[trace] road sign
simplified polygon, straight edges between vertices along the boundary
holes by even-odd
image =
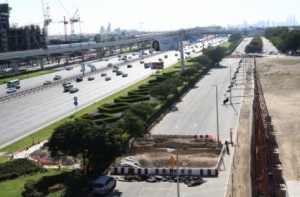
[[[78,99],[75,95],[73,98],[75,102],[79,100]]]
[[[74,101],[74,105],[77,106],[78,104],[78,102],[76,101]]]
[[[169,164],[175,164],[176,162],[176,161],[173,156],[171,156],[168,161]]]

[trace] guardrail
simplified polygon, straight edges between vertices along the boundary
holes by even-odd
[[[85,72],[85,74],[84,75],[80,74],[64,79],[55,81],[48,85],[38,85],[34,87],[31,87],[21,91],[0,97],[0,103],[7,101],[23,96],[29,95],[39,91],[65,83],[75,81],[77,77],[82,76],[84,77],[96,74],[104,71],[109,69],[106,66],[105,68],[94,70],[96,71]],[[116,65],[124,65],[131,62],[140,60],[139,59],[140,58],[134,59],[133,59],[127,62],[125,62],[117,63]],[[148,57],[150,57],[158,54],[162,52],[158,52],[147,56]]]

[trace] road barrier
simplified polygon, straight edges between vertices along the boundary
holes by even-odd
[[[142,168],[122,167],[111,167],[111,174],[114,175],[176,175],[177,173],[177,169],[175,168]],[[211,177],[217,177],[219,172],[219,170],[215,168],[198,168],[200,169],[194,168],[180,168],[179,167],[178,172],[180,176],[192,176]]]

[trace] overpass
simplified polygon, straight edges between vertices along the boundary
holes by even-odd
[[[111,50],[118,46],[122,48],[124,46],[132,46],[133,44],[146,43],[155,38],[162,37],[174,36],[181,37],[182,41],[192,35],[196,35],[201,36],[204,34],[229,34],[238,32],[237,30],[227,31],[220,29],[204,28],[196,27],[196,28],[177,30],[179,31],[172,31],[160,33],[156,33],[142,37],[134,39],[127,40],[123,40],[114,42],[98,43],[86,45],[79,45],[61,48],[55,49],[45,49],[31,50],[2,53],[0,55],[0,64],[4,62],[5,63],[9,62],[9,63],[17,72],[19,67],[19,63],[23,61],[27,58],[32,58],[39,59],[41,64],[41,68],[43,68],[43,63],[42,59],[56,54],[65,54],[67,55],[76,52],[82,53],[82,59],[84,59],[84,51],[87,51],[91,49],[95,49],[98,57],[102,57],[100,56],[101,50],[105,49]]]

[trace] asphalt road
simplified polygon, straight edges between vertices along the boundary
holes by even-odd
[[[144,65],[140,64],[140,60],[136,60],[135,62],[132,62],[133,68],[127,68],[126,65],[120,66],[121,71],[128,73],[128,77],[116,76],[110,69],[106,71],[112,79],[110,81],[106,81],[98,74],[95,75],[95,80],[91,81],[87,81],[87,78],[84,78],[83,82],[73,83],[76,88],[79,88],[79,92],[72,94],[63,92],[63,86],[57,86],[26,96],[14,99],[0,104],[0,148],[8,144],[34,132],[62,118],[75,112],[75,107],[73,103],[73,97],[78,96],[78,110],[83,108],[114,93],[119,91],[151,75],[154,71],[150,69],[144,69]],[[174,51],[169,52],[166,52],[149,57],[145,57],[144,61],[147,62],[158,61],[158,57],[164,59],[165,67],[171,66],[178,61]],[[59,71],[59,72],[42,76],[26,80],[35,80],[27,83],[38,83],[52,77],[58,73],[64,73],[68,74],[69,71]],[[104,61],[96,63],[93,63],[97,68],[102,66],[105,67],[109,62]],[[201,44],[199,42],[197,51],[199,52]],[[166,60],[164,57],[165,53],[169,56]],[[75,68],[72,72],[78,72]],[[26,82],[22,80],[22,84]]]

